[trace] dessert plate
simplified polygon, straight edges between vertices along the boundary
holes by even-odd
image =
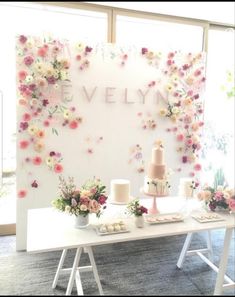
[[[202,214],[193,215],[191,216],[199,222],[201,223],[210,222],[218,221],[222,221],[224,220],[221,216],[216,213],[200,213]]]
[[[101,236],[108,235],[110,235],[124,233],[130,232],[129,228],[125,225],[127,224],[121,224],[121,225],[117,223],[113,223],[111,224],[104,224],[96,225],[94,229],[95,229],[96,233]],[[118,228],[117,229],[117,224],[120,227]]]
[[[180,213],[169,213],[165,214],[149,215],[145,216],[145,222],[149,223],[150,224],[155,224],[170,223],[183,221],[184,219],[183,215]]]

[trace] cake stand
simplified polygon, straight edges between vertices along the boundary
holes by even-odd
[[[157,205],[156,198],[165,197],[167,196],[163,195],[158,195],[150,193],[146,193],[142,187],[140,190],[141,194],[142,193],[153,198],[153,202],[151,208],[148,209],[148,213],[152,215],[155,215],[160,213],[159,208],[158,210]]]

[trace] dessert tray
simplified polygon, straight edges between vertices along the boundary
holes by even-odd
[[[202,223],[217,221],[222,221],[224,220],[221,216],[216,213],[201,213],[193,215],[192,216],[193,218],[199,222]]]
[[[122,221],[117,221],[117,222],[101,224],[95,226],[95,229],[98,235],[102,236],[105,235],[110,235],[122,233],[130,232],[130,231],[127,225]]]
[[[177,222],[185,220],[184,219],[183,215],[180,213],[167,213],[165,214],[149,215],[145,216],[145,222],[149,223],[150,224],[155,224],[170,223]]]

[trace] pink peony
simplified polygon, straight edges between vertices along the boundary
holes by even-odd
[[[196,171],[200,171],[202,169],[201,164],[198,163],[194,165],[194,170]]]
[[[41,157],[39,156],[37,156],[33,158],[33,164],[38,166],[41,165],[42,161]]]
[[[18,198],[23,198],[27,195],[27,191],[25,190],[19,190],[18,193]]]
[[[78,126],[78,122],[75,120],[74,120],[69,123],[69,127],[72,129],[76,129]]]
[[[27,56],[24,58],[24,62],[26,66],[30,66],[34,61],[33,57],[31,56]]]
[[[20,141],[19,145],[21,149],[26,149],[28,147],[29,143],[27,140],[24,140]]]
[[[61,164],[55,164],[54,169],[55,173],[59,173],[63,172],[63,168]]]
[[[176,138],[177,138],[177,141],[183,141],[184,139],[184,135],[182,134],[178,134]]]

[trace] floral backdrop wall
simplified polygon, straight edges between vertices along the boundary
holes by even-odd
[[[73,176],[78,184],[93,176],[101,177],[108,189],[111,178],[128,178],[131,182],[131,191],[133,195],[139,195],[139,189],[142,185],[147,166],[150,160],[151,150],[157,139],[162,139],[165,149],[165,160],[167,167],[173,170],[171,194],[177,194],[179,178],[183,176],[190,176],[198,178],[201,169],[200,158],[201,144],[200,140],[203,126],[203,94],[205,82],[205,55],[201,53],[161,52],[148,48],[127,47],[109,44],[84,44],[79,41],[74,45],[67,40],[19,35],[17,39],[16,47],[17,67],[17,103],[18,107],[17,168],[18,211],[23,215],[28,208],[49,206],[51,201],[57,195],[59,175]],[[17,228],[21,231],[26,228],[26,221],[19,223]]]

